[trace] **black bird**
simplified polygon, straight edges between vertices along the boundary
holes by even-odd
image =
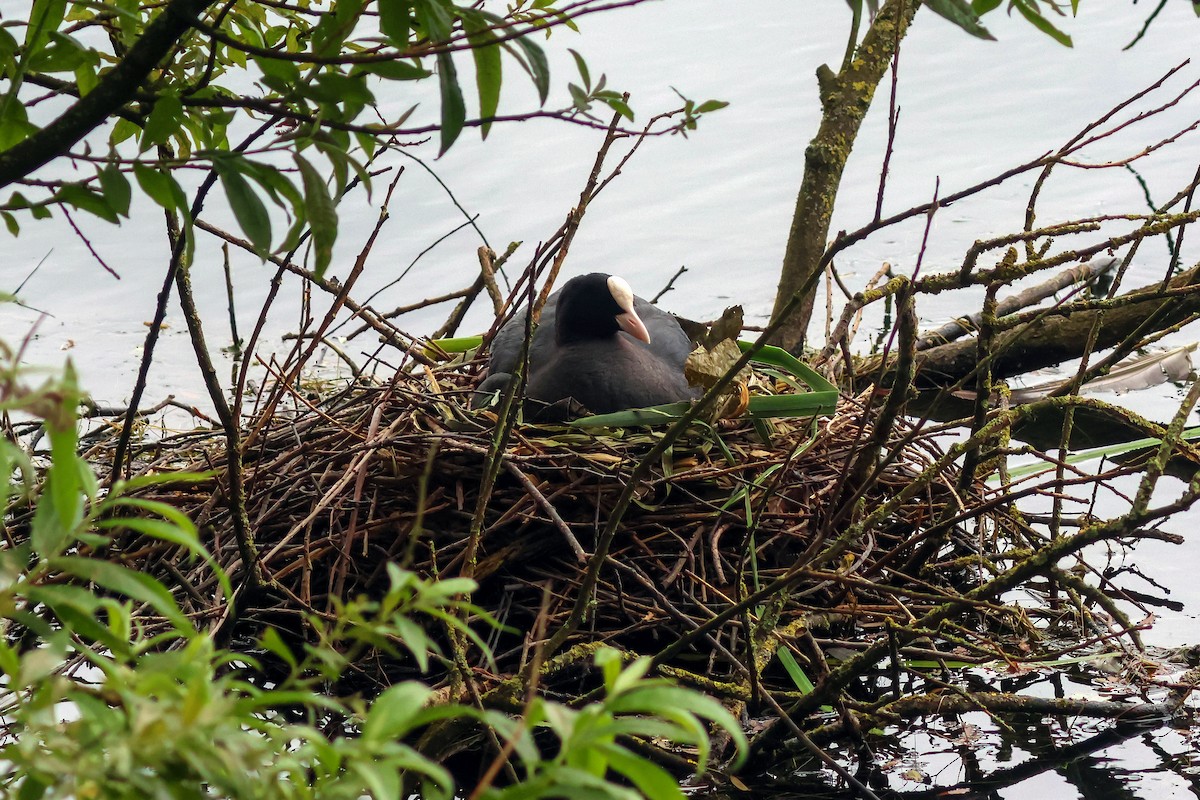
[[[681,401],[699,396],[699,391],[688,386],[683,366],[693,346],[674,317],[635,295],[624,279],[599,272],[573,278],[548,298],[529,348],[529,376],[526,388],[526,417],[542,421],[562,420],[570,413],[571,399],[595,414]],[[488,377],[477,387],[478,399],[506,386],[519,360],[524,336],[526,314],[514,317],[500,329],[492,341]]]

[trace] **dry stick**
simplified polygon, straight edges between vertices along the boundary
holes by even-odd
[[[125,462],[139,405],[148,382],[148,376],[158,338],[165,316],[171,293],[183,254],[184,242],[181,236],[174,244],[164,281],[157,298],[155,313],[149,327],[142,351],[142,357],[120,436],[114,452],[112,467],[107,481],[110,488],[119,479],[126,466]],[[198,191],[197,198],[203,197],[215,182],[215,175],[210,174]],[[171,212],[165,211],[169,218]]]
[[[840,318],[825,346],[812,362],[815,369],[826,364],[843,343],[852,338],[851,327],[856,316],[860,315],[864,307],[881,299],[893,296],[904,285],[910,283],[907,278],[889,276],[889,281],[881,287],[874,288],[874,283],[885,275],[885,269],[890,270],[890,265],[885,264],[884,268],[879,271],[865,290],[856,293],[848,300]]]
[[[79,229],[70,212],[69,206],[64,203],[60,207],[69,225],[83,243],[95,260],[99,263],[102,268],[119,281],[122,277],[111,267],[109,266],[94,248],[91,242],[85,234]]]
[[[221,248],[227,300],[227,307],[229,314],[230,332],[234,356],[240,359],[242,343],[238,332],[234,296],[234,292],[228,242],[222,244]]]
[[[1147,331],[1153,331],[1166,311],[1165,306],[1160,306],[1149,313],[1144,321],[1127,336],[1123,342],[1117,344],[1111,353],[1089,368],[1085,356],[1073,381],[1066,383],[1053,392],[1050,396],[1060,396],[1068,392],[1076,392],[1083,383],[1106,372],[1134,350],[1146,344],[1144,337]],[[1095,322],[1089,334],[1089,340],[1085,353],[1091,353],[1099,335],[1103,312],[1097,313]],[[1190,211],[1192,194],[1200,183],[1200,170],[1198,170],[1189,188],[1185,190],[1186,194],[1185,215]],[[1166,271],[1160,290],[1168,287],[1177,265],[1179,248]],[[1139,239],[1134,242],[1130,252],[1124,260],[1127,266],[1143,239]],[[1180,222],[1180,241],[1189,221]],[[1117,285],[1115,281],[1110,293],[1110,298],[1116,291]],[[1195,289],[1197,283],[1193,280],[1192,284],[1183,288]]]
[[[980,367],[975,374],[975,390],[976,394],[970,430],[972,434],[977,433],[986,422],[992,399],[993,381],[992,362],[986,357],[991,351],[995,335],[994,325],[997,314],[997,295],[1002,283],[988,284],[980,314],[980,325],[979,334],[976,338]],[[964,493],[974,484],[976,470],[981,460],[981,450],[993,442],[981,441],[979,445],[966,452],[957,482],[958,493]]]
[[[1147,508],[1154,488],[1158,480],[1165,472],[1168,461],[1181,440],[1182,432],[1191,411],[1200,400],[1200,380],[1192,383],[1174,418],[1165,433],[1155,455],[1146,466],[1145,473],[1133,503],[1133,511],[1143,513]],[[1189,488],[1196,486],[1200,480],[1200,470],[1193,477]]]
[[[903,33],[900,26],[895,26],[895,38],[892,48],[892,58],[888,116],[887,140],[885,147],[885,151],[880,170],[880,176],[875,209],[874,220],[881,219],[886,185],[897,132],[900,109],[897,103],[899,60]]]
[[[1105,372],[1113,365],[1117,364],[1130,350],[1124,348],[1119,344],[1109,357],[1101,360],[1094,369],[1089,369],[1089,360],[1094,351],[1104,316],[1104,310],[1098,310],[1088,334],[1080,364],[1073,379],[1066,382],[1050,394],[1054,396],[1066,393],[1077,393],[1085,382]],[[1133,242],[1109,288],[1107,299],[1114,299],[1126,272],[1141,244],[1145,238],[1139,238]],[[1065,452],[1068,445],[1073,424],[1073,411],[1068,411],[1061,438],[1062,444],[1061,449]],[[1141,331],[1145,328],[1137,328],[1125,342],[1139,341],[1138,347],[1148,343],[1143,340]],[[1168,288],[1175,264],[1174,259],[1166,271],[1160,290]],[[1060,516],[1060,510],[1056,509],[1054,516]],[[1179,227],[1181,231],[1185,229],[1186,222]],[[1152,310],[1150,317],[1157,318]]]
[[[606,135],[594,161],[593,166],[584,188],[581,192],[578,205],[568,215],[560,247],[535,303],[530,311],[532,319],[538,319],[551,291],[567,255],[571,243],[590,202],[603,186],[598,187],[599,175],[608,152],[617,137],[617,128],[621,115],[615,112]],[[630,96],[626,92],[622,99],[627,102]]]
[[[652,305],[656,304],[662,297],[672,290],[677,279],[687,272],[687,266],[681,265],[679,269],[674,273],[664,286],[650,301]]]
[[[1120,535],[1126,530],[1175,511],[1177,507],[1194,501],[1200,494],[1200,485],[1193,485],[1179,501],[1154,510],[1132,509],[1128,514],[1084,529],[1072,536],[1055,540],[993,579],[969,592],[960,599],[951,600],[926,612],[913,627],[935,629],[944,621],[967,610],[971,601],[997,596],[1018,586],[1060,560],[1094,543]],[[886,654],[889,644],[887,639],[881,639],[835,669],[810,692],[787,709],[788,716],[807,716],[839,694],[859,675],[870,669]],[[751,743],[751,754],[761,753],[778,739],[780,723],[772,721]],[[906,628],[895,632],[901,643],[916,638],[916,633]]]
[[[1134,623],[1129,617],[1103,589],[1091,585],[1079,577],[1065,570],[1055,568],[1048,571],[1048,579],[1052,581],[1052,588],[1056,588],[1060,584],[1081,597],[1089,599],[1115,620],[1120,627],[1115,631],[1110,624],[1108,633],[1093,638],[1088,643],[1080,642],[1080,649],[1101,642],[1112,641],[1127,650],[1120,637],[1128,636],[1138,650],[1144,652],[1145,647],[1139,630],[1150,627],[1148,623],[1142,624]],[[1077,615],[1081,621],[1088,618],[1081,608]],[[1120,599],[1131,600],[1128,595]],[[1139,605],[1140,610],[1146,611],[1145,607]]]
[[[937,355],[938,363],[963,360],[959,351],[969,347],[972,353],[971,368],[964,371],[959,379],[951,386],[942,388],[952,391],[963,386],[981,366],[975,356],[975,343],[959,341],[932,348],[923,355],[922,362],[926,363],[943,348],[949,348],[950,356]],[[1153,225],[1132,234],[1114,237],[1096,246],[1064,254],[1065,258],[1055,257],[1042,263],[1044,267],[1052,262],[1059,263],[1065,260],[1075,260],[1084,255],[1092,255],[1101,250],[1161,232],[1160,226]],[[1109,308],[1162,299],[1153,291],[1137,290],[1120,303],[1112,301],[1095,302],[1088,304],[1090,310]],[[998,330],[1012,331],[1020,326],[1034,324],[1043,317],[1052,315],[1054,309],[1038,309],[1030,319],[1021,315],[1019,323],[1009,320],[997,325]],[[986,272],[987,277],[1000,280],[1010,280],[1018,276],[1008,266]],[[988,355],[989,362],[997,360],[1006,352],[1009,344],[1016,344],[1016,335],[1010,335],[1005,347]],[[1196,295],[1194,287],[1187,290],[1172,291],[1168,297]],[[919,281],[919,288],[925,287],[931,281],[940,283],[941,276],[931,276]],[[1175,307],[1163,303],[1158,309],[1164,313],[1170,312]],[[1139,325],[1135,326],[1135,332],[1144,331],[1146,327],[1145,320],[1139,320]],[[1166,228],[1182,224],[1183,220],[1177,218],[1171,221]],[[1200,215],[1193,211],[1187,218],[1192,220]],[[879,359],[873,359],[872,363],[877,364]]]
[[[911,283],[905,281],[897,295],[898,316],[896,327],[898,335],[898,353],[896,366],[892,373],[893,381],[883,407],[872,423],[872,434],[853,460],[848,472],[849,485],[854,489],[854,495],[845,504],[846,508],[853,507],[865,489],[866,479],[876,465],[877,458],[890,437],[893,425],[904,409],[915,373],[914,366],[915,343],[917,320]]]
[[[252,589],[262,588],[265,582],[246,508],[243,481],[243,464],[239,447],[240,429],[225,397],[207,346],[199,313],[196,307],[190,281],[190,262],[187,254],[182,252],[175,278],[180,305],[187,324],[198,366],[224,432],[228,468],[225,476],[228,495],[228,508],[247,580],[245,585]],[[167,212],[166,217],[169,238],[174,246],[179,244],[184,237],[179,230],[174,214]]]
[[[994,312],[997,317],[1008,316],[1021,309],[1030,307],[1069,286],[1087,283],[1112,270],[1122,260],[1111,257],[1102,257],[1071,267],[1048,280],[1035,286],[1029,287],[998,302]],[[983,312],[958,317],[936,329],[922,333],[917,342],[918,351],[949,342],[978,330]]]
[[[974,269],[980,255],[989,250],[1036,238],[1074,233],[1093,232],[1100,229],[1099,223],[1094,221],[1068,223],[1030,233],[1008,234],[974,244],[970,247],[958,272],[947,272],[930,275],[918,282],[919,288],[923,293],[933,294],[974,285],[986,285],[994,281],[1011,282],[1039,271],[1070,263],[1089,260],[1096,256],[1150,236],[1161,234],[1197,219],[1200,213],[1194,211],[1173,215],[1130,215],[1109,218],[1143,222],[1141,226],[1127,233],[1111,236],[1095,244],[1072,250],[1066,250],[1049,257],[1041,256],[1022,262],[1004,258],[994,269],[978,271]]]
[[[543,587],[542,601],[531,633],[535,645],[531,665],[530,679],[526,687],[524,707],[517,719],[515,728],[479,780],[468,800],[476,800],[491,787],[502,766],[510,766],[509,760],[519,741],[526,733],[526,721],[533,703],[536,699],[539,680],[541,676],[544,651],[538,644],[543,640],[546,626],[551,595],[549,581]]]
[[[580,563],[587,563],[587,554],[564,520],[529,477],[515,463],[505,460],[505,464],[509,473],[515,476],[535,502],[547,515],[555,527],[562,535]]]
[[[911,284],[916,282],[922,269],[934,218],[939,207],[940,179],[935,181],[933,200],[928,209],[921,244],[911,277],[899,283],[897,294],[898,318],[890,334],[880,361],[879,377],[872,382],[869,399],[864,403],[863,418],[879,396],[884,382],[884,371],[897,336],[902,339],[892,381],[893,386],[884,409],[873,424],[871,443],[854,459],[848,451],[833,494],[834,503],[840,505],[840,509],[825,522],[822,539],[837,524],[852,512],[870,484],[871,467],[891,433],[891,426],[906,405],[908,391],[915,376],[914,345],[917,324]],[[900,448],[896,448],[882,462],[875,464],[873,474],[881,474],[886,465],[899,455]],[[801,560],[811,556],[820,540],[816,538],[801,556]],[[865,425],[859,427],[855,439],[860,439],[865,430]],[[844,499],[848,484],[851,491],[850,499]]]
[[[274,303],[282,284],[283,271],[287,270],[317,284],[331,295],[337,296],[340,289],[338,285],[319,279],[309,271],[292,264],[292,260],[300,249],[311,236],[311,230],[306,229],[298,238],[295,246],[282,258],[269,254],[266,259],[277,265],[277,269],[270,282],[268,293],[260,308],[258,317],[244,352],[243,361],[237,375],[233,404],[239,418],[242,414],[245,385],[248,377],[250,358],[265,327],[268,314]],[[198,222],[203,229],[241,247],[248,252],[256,253],[256,249],[249,243],[235,238],[213,226]],[[360,179],[356,176],[344,189],[338,201],[359,185]],[[356,304],[346,295],[344,299],[345,305],[357,313]],[[397,177],[394,181],[405,171],[400,167]],[[307,286],[305,286],[305,295],[307,298]]]
[[[769,704],[776,712],[778,719],[782,719],[803,747],[815,756],[831,770],[848,783],[856,792],[857,797],[879,800],[878,796],[844,767],[825,750],[815,743],[790,717],[772,694],[768,692],[763,695]]]
[[[401,282],[425,255],[429,254],[441,244],[449,239],[472,223],[474,219],[468,219],[468,221],[461,223],[446,233],[435,239],[427,245],[401,270],[399,275],[377,289],[364,300],[364,305],[368,305],[379,295]]]
[[[339,283],[315,276],[313,272],[291,262],[294,251],[286,256],[267,255],[266,259],[277,266],[277,271],[271,282],[271,288],[261,310],[253,333],[245,349],[246,354],[251,353],[265,323],[267,313],[280,287],[283,272],[289,272],[316,286],[331,295],[336,297],[342,289]],[[362,328],[350,334],[352,338],[368,328],[374,330],[384,339],[394,341],[398,330],[394,327],[383,322],[379,315],[347,296],[344,300],[344,306],[365,323]],[[195,226],[250,253],[256,252],[251,243],[203,220],[196,220]],[[409,336],[407,343],[399,346],[406,348],[406,354],[423,365],[430,366],[434,363],[417,350],[410,348],[418,340]],[[235,405],[240,406],[246,378],[246,369],[242,368],[239,374]],[[432,302],[437,302],[437,298],[424,302],[416,307],[422,307]],[[328,338],[322,340],[328,344]]]
[[[1026,208],[1025,230],[1032,230],[1035,219],[1035,207],[1042,188],[1057,161],[1098,139],[1084,140],[1088,134],[1110,120],[1118,113],[1162,86],[1166,81],[1185,66],[1187,61],[1171,69],[1151,85],[1120,102],[1096,120],[1088,124],[1077,134],[1059,149],[1052,160],[1048,161],[1036,179]],[[1112,135],[1131,122],[1126,122],[1105,133],[1100,137]],[[1027,258],[1033,258],[1031,245],[1027,245]]]
[[[500,469],[506,460],[505,451],[520,414],[528,372],[528,360],[533,331],[533,318],[531,314],[525,316],[523,340],[512,378],[501,394],[497,424],[490,441],[484,464],[484,470],[470,526],[461,572],[464,577],[473,577],[476,568],[478,547],[483,534],[485,517]],[[526,289],[528,301],[532,307],[534,283],[532,272],[536,262],[526,269],[523,277],[527,277]],[[538,254],[535,250],[535,261]]]
[[[1164,283],[1165,285],[1178,269],[1182,253],[1183,241],[1186,230],[1186,225],[1180,228],[1172,250],[1172,259],[1167,271],[1167,275]],[[1200,166],[1198,166],[1191,185],[1186,192],[1186,198],[1183,209],[1185,213],[1191,210],[1197,188],[1200,188]],[[1167,240],[1170,246],[1170,239],[1168,235]]]
[[[1147,344],[1147,338],[1155,334],[1157,327],[1170,310],[1165,303],[1152,309],[1140,323],[1121,341],[1115,344],[1106,356],[1093,365],[1088,366],[1086,355],[1093,352],[1101,331],[1101,326],[1104,310],[1097,311],[1085,350],[1085,357],[1072,381],[1068,381],[1049,393],[1049,397],[1057,397],[1076,392],[1082,384],[1105,373],[1133,352]],[[1184,287],[1192,290],[1191,294],[1200,291],[1200,274]]]
[[[1037,414],[1041,410],[1057,403],[1053,401],[1043,400],[999,413],[975,436],[954,444],[922,473],[898,490],[891,500],[879,506],[866,517],[853,525],[840,538],[853,538],[874,527],[896,511],[935,476],[941,474],[976,442],[993,436],[1003,427],[1010,427]],[[750,608],[772,595],[789,589],[795,582],[812,574],[813,564],[820,564],[830,559],[819,557],[805,563],[797,563],[767,585],[749,595],[743,600],[728,607],[693,631],[686,632],[654,657],[655,664],[664,663],[700,636],[728,621],[745,609]],[[967,608],[980,599],[986,599],[987,595],[974,590],[971,594],[960,597],[956,600]],[[1075,397],[1056,402],[1074,402],[1084,406],[1090,404],[1086,399]],[[827,551],[832,555],[845,547],[835,542]],[[652,462],[661,455],[652,451],[646,458]],[[671,430],[663,439],[669,441]]]
[[[481,291],[486,288],[488,295],[492,299],[494,313],[499,317],[503,306],[503,300],[495,280],[495,273],[517,249],[519,242],[511,242],[503,255],[498,258],[490,248],[482,246],[477,250],[480,266],[480,273],[472,285],[462,292],[462,301],[454,308],[444,324],[428,338],[435,340],[454,335],[470,307]]]
[[[1070,443],[1075,421],[1075,406],[1065,408],[1059,442],[1059,459],[1055,469],[1055,481],[1052,485],[1059,488],[1052,501],[1050,533],[1052,537],[1060,536],[1064,502],[1061,490],[1065,477],[1065,465],[1070,449]],[[1105,311],[1098,311],[1089,332],[1079,366],[1073,379],[1067,382],[1051,395],[1060,394],[1064,389],[1071,394],[1078,393],[1088,372],[1089,360],[1094,351]],[[1052,608],[1057,607],[1060,577],[1053,573],[1047,575],[1049,600]],[[1124,266],[1130,263],[1142,240],[1137,240],[1132,246],[1124,261]],[[1109,291],[1109,297],[1115,295],[1124,272],[1123,268]],[[1142,646],[1140,636],[1134,636],[1138,647]],[[1122,614],[1117,619],[1126,619]]]
[[[121,475],[131,438],[136,412],[148,381],[148,376],[160,330],[164,321],[172,287],[186,246],[186,237],[178,237],[173,243],[168,269],[158,296],[154,317],[150,325],[143,348],[142,358],[120,437],[116,446],[108,482],[110,487]],[[189,218],[194,220],[198,217],[208,193],[217,180],[215,171],[210,170],[198,189],[189,212]],[[267,120],[238,144],[233,151],[241,152],[260,136],[273,127],[277,120],[273,118]],[[215,403],[224,401],[223,395],[219,392],[212,394]],[[171,212],[167,211],[168,227],[171,223]],[[4,155],[10,154],[18,148],[14,147]],[[167,17],[167,11],[160,16]],[[96,93],[95,89],[89,96]]]
[[[975,711],[1010,714],[1028,714],[1042,716],[1092,717],[1131,723],[1160,722],[1170,717],[1174,710],[1171,703],[1141,703],[1131,704],[1112,701],[1045,697],[996,692],[971,692],[966,690],[952,695],[941,693],[909,696],[877,707],[867,714],[861,714],[863,724],[894,725],[904,720],[935,715],[957,715]],[[819,741],[833,741],[844,735],[844,722],[835,722],[810,732],[810,738]],[[1063,764],[1062,756],[1056,754],[1054,764]],[[949,797],[944,786],[937,797]]]
[[[351,290],[362,273],[374,244],[389,216],[388,208],[395,188],[402,173],[398,173],[388,188],[375,225],[359,253],[349,274],[341,285],[307,347],[304,347],[304,338],[297,339],[297,344],[287,359],[292,365],[285,374],[284,379],[268,399],[260,413],[259,422],[248,434],[243,445],[243,449],[252,447],[261,433],[263,424],[272,416],[274,409],[282,399],[286,384],[293,382],[319,346],[324,335],[344,306]]]

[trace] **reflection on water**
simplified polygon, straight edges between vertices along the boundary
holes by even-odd
[[[1195,732],[1156,724],[1120,723],[1052,715],[1004,715],[1002,727],[984,712],[948,716],[925,724],[868,733],[857,752],[833,752],[845,763],[860,763],[853,776],[881,798],[996,800],[1003,798],[1088,798],[1092,800],[1163,800],[1195,796],[1200,789],[1200,762],[1196,759]],[[788,765],[780,765],[769,779],[753,785],[754,796],[779,800],[853,797],[853,791],[816,759],[804,752]],[[1014,681],[999,681],[1005,691],[1020,690],[1023,694],[1051,697],[1099,696],[1095,683],[1064,680],[1060,674],[1032,674],[1020,679],[1021,686],[1008,685]],[[987,690],[990,682],[968,679],[965,684],[976,690]]]

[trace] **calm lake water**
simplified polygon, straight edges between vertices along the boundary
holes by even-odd
[[[682,265],[688,270],[662,305],[693,318],[710,318],[735,301],[757,322],[769,313],[807,145],[818,124],[815,67],[840,62],[850,13],[840,0],[669,1],[586,18],[581,37],[561,29],[551,39],[555,99],[563,102],[575,69],[564,47],[578,48],[614,88],[630,90],[639,121],[676,104],[673,87],[692,99],[727,99],[731,107],[708,117],[690,138],[664,137],[650,141],[588,212],[565,267],[570,274],[601,270],[624,274],[642,294],[654,295]],[[1075,49],[1064,49],[1022,22],[996,15],[989,23],[1000,42],[977,41],[925,11],[903,45],[898,96],[900,119],[885,201],[885,215],[930,200],[938,184],[942,197],[1060,146],[1086,125],[1191,57],[1200,27],[1187,2],[1171,2],[1140,45],[1122,52],[1152,7],[1115,0],[1088,0],[1082,20],[1062,22],[1075,37]],[[0,271],[0,289],[12,291],[31,274],[20,294],[29,309],[6,307],[0,317],[0,340],[19,343],[46,311],[25,357],[29,363],[56,366],[69,353],[97,401],[120,406],[127,401],[166,262],[161,215],[144,206],[121,229],[79,219],[95,249],[122,277],[115,281],[92,260],[82,242],[58,225],[31,225],[9,248]],[[550,236],[577,199],[602,135],[587,128],[543,121],[498,126],[484,144],[472,130],[440,161],[433,142],[412,148],[445,182],[498,252],[510,241],[524,241],[513,262],[522,267],[536,244]],[[462,224],[463,215],[427,171],[398,156],[385,164],[406,167],[391,204],[391,215],[355,295],[384,310],[460,287],[475,273],[479,236],[468,228],[421,253]],[[1033,176],[1028,174],[936,215],[922,270],[954,269],[971,242],[1021,229]],[[1167,770],[1163,765],[1193,749],[1183,733],[1161,731],[1103,752],[1096,757],[1131,797],[1157,798],[1199,795],[1195,772]],[[1095,215],[1145,212],[1143,189],[1131,171],[1061,169],[1053,176],[1040,201],[1040,223]],[[1187,605],[1184,613],[1164,615],[1146,637],[1159,646],[1198,642],[1200,542],[1173,549],[1147,541],[1138,552],[1145,570]],[[834,228],[856,229],[872,217],[887,134],[885,93],[876,102],[848,166]],[[173,307],[144,403],[172,394],[185,402],[208,406],[181,319]],[[923,219],[875,235],[840,258],[837,267],[852,290],[887,262],[910,273],[922,244]],[[1200,163],[1200,137],[1192,133],[1135,164],[1153,199],[1162,202],[1188,181]],[[1127,155],[1174,134],[1200,117],[1200,101],[1192,98],[1101,143],[1088,159],[1092,163]],[[200,243],[195,280],[213,350],[230,342],[220,250],[207,238]],[[381,190],[370,201],[360,193],[344,203],[334,274],[345,275],[375,222]],[[273,270],[236,253],[231,256],[242,335],[252,327]],[[1084,797],[1065,771],[1049,771],[990,797]],[[1116,399],[1155,419],[1169,419],[1182,392],[1172,385]],[[299,286],[291,281],[269,322],[266,352],[297,326]],[[977,296],[922,298],[919,311],[927,324],[976,309]],[[1139,253],[1130,286],[1151,282],[1166,268],[1166,248],[1147,243]],[[510,114],[531,106],[523,75],[509,68],[501,110]],[[1200,66],[1189,65],[1140,112],[1163,103],[1200,77]],[[447,312],[441,308],[405,318],[400,325],[415,334],[436,328]],[[462,331],[480,330],[490,322],[481,304]],[[216,195],[208,218],[233,229]],[[1170,527],[1185,534],[1200,518],[1192,511]],[[382,100],[396,112],[416,101],[400,94]],[[1195,263],[1200,243],[1190,235],[1183,263]],[[960,779],[948,758],[938,784]],[[1173,346],[1195,340],[1195,329],[1168,339]]]

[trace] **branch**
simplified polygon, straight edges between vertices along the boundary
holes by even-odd
[[[192,27],[191,21],[210,5],[213,0],[170,0],[163,11],[146,28],[123,59],[103,77],[95,88],[70,107],[59,117],[36,133],[0,154],[0,187],[8,185],[27,176],[68,150],[132,99],[135,93],[150,73]]]

